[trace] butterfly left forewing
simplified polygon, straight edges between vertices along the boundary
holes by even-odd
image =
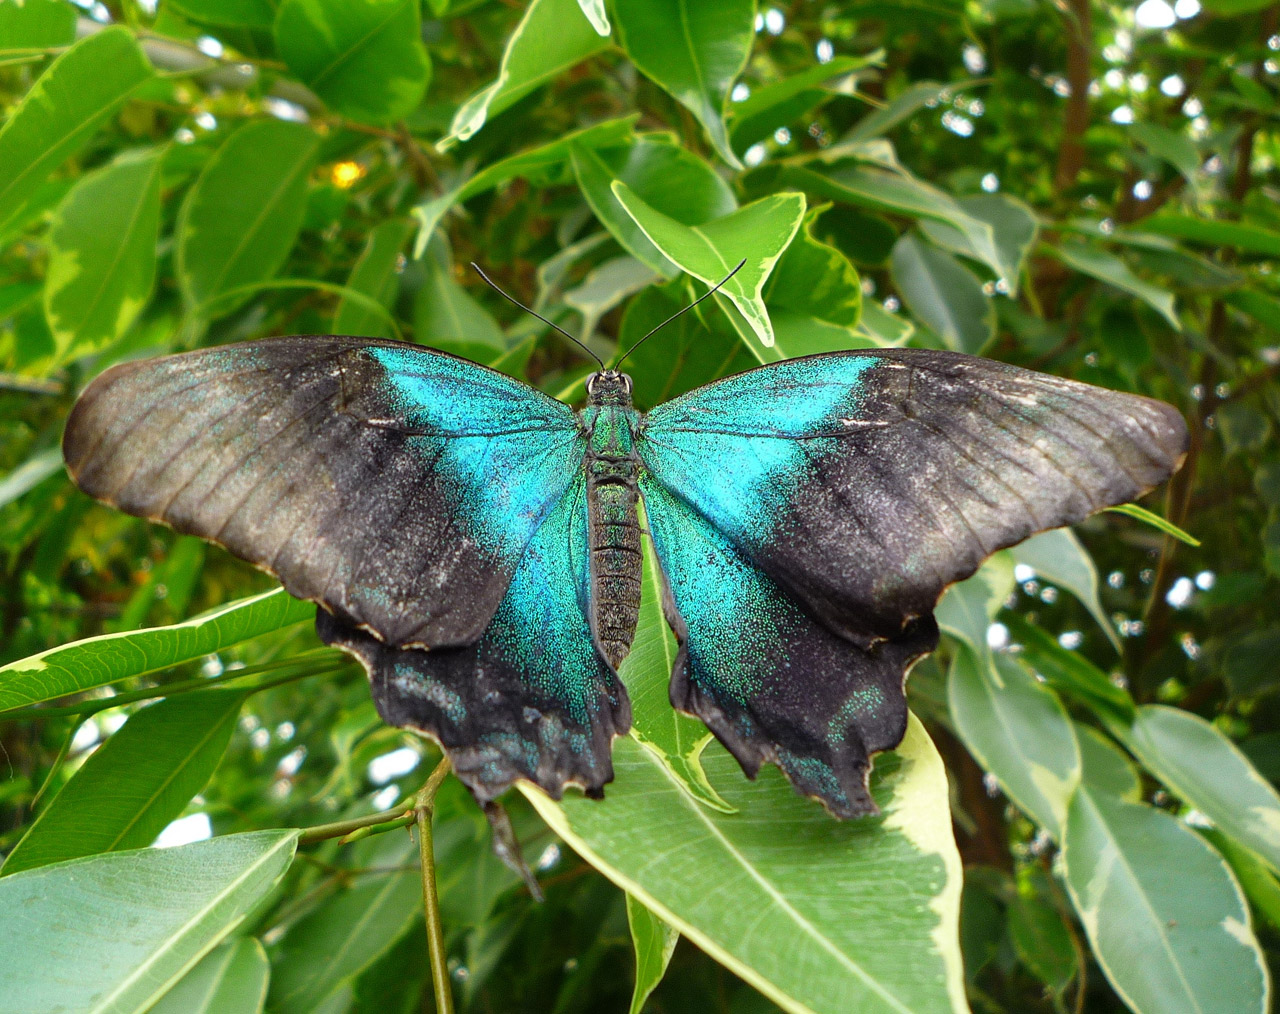
[[[96,379],[81,396],[69,419],[62,443],[69,470],[82,490],[121,509],[222,544],[237,555],[277,575],[291,595],[316,601],[340,618],[392,644],[455,645],[475,642],[499,604],[524,546],[580,465],[585,450],[571,410],[520,382],[461,359],[404,343],[335,336],[281,338],[219,347],[117,366]]]

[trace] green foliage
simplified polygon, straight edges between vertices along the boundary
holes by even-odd
[[[273,334],[334,332],[409,338],[490,364],[567,400],[581,398],[588,359],[463,270],[471,260],[608,361],[745,260],[724,290],[653,337],[627,363],[641,408],[750,365],[818,351],[903,344],[961,349],[1174,402],[1193,429],[1189,459],[1164,496],[1000,553],[940,603],[943,647],[911,675],[909,738],[875,767],[882,818],[838,825],[769,768],[750,783],[700,723],[671,711],[665,690],[675,651],[650,553],[636,645],[624,668],[636,731],[615,745],[617,777],[604,802],[513,793],[503,802],[548,900],[536,905],[491,849],[490,826],[455,780],[435,797],[435,852],[453,995],[460,1010],[642,1011],[1260,1012],[1280,947],[1280,360],[1279,31],[1274,3],[1216,0],[1164,30],[1136,24],[1132,5],[975,0],[966,4],[637,0],[171,0],[107,3],[105,28],[63,0],[0,4],[0,749],[7,761],[0,789],[0,910],[22,918],[0,955],[0,1010],[407,1012],[431,1008],[416,849],[404,827],[435,747],[379,721],[358,668],[314,641],[311,611],[221,551],[89,503],[63,475],[57,438],[75,393],[96,372],[129,358]],[[175,836],[207,820],[214,838],[168,849],[142,847]]]

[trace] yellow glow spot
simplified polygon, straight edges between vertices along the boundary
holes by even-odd
[[[349,188],[366,174],[366,168],[353,161],[342,161],[333,166],[331,176],[333,183],[343,189]]]

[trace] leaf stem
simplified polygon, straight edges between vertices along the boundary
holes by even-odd
[[[312,844],[323,840],[345,837],[357,831],[367,828],[375,828],[389,830],[410,824],[414,821],[416,812],[414,808],[407,808],[403,805],[361,817],[314,826],[306,829],[299,837],[299,845]]]
[[[447,952],[441,921],[435,870],[432,827],[435,794],[451,768],[446,755],[432,772],[418,794],[416,811],[421,863],[421,876],[430,965],[437,1014],[453,1014],[454,1007],[447,961]]]
[[[295,658],[230,672],[218,677],[197,677],[59,707],[33,706],[0,713],[0,722],[77,715],[87,718],[101,711],[142,700],[171,696],[203,689],[227,685],[251,675],[295,665],[299,660]],[[305,666],[239,689],[255,692],[300,679],[336,671],[332,663],[320,666]]]

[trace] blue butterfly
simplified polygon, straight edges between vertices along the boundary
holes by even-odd
[[[211,540],[276,575],[292,595],[317,602],[318,635],[364,662],[380,714],[391,724],[417,728],[438,739],[475,797],[486,804],[523,777],[558,799],[569,782],[598,797],[611,777],[611,740],[630,728],[629,702],[616,672],[636,633],[642,570],[640,500],[665,581],[664,613],[681,646],[669,687],[672,705],[703,720],[750,776],[769,761],[839,818],[875,812],[867,784],[871,755],[897,746],[906,729],[905,673],[939,638],[932,612],[941,592],[998,549],[1138,496],[1168,478],[1187,448],[1185,422],[1171,406],[957,353],[912,349],[850,351],[789,360],[722,379],[641,413],[632,406],[630,377],[603,367],[587,379],[587,404],[579,412],[515,379],[460,358],[409,343],[320,335],[272,339],[117,365],[89,385],[70,415],[63,442],[68,469],[82,490],[123,510]]]

